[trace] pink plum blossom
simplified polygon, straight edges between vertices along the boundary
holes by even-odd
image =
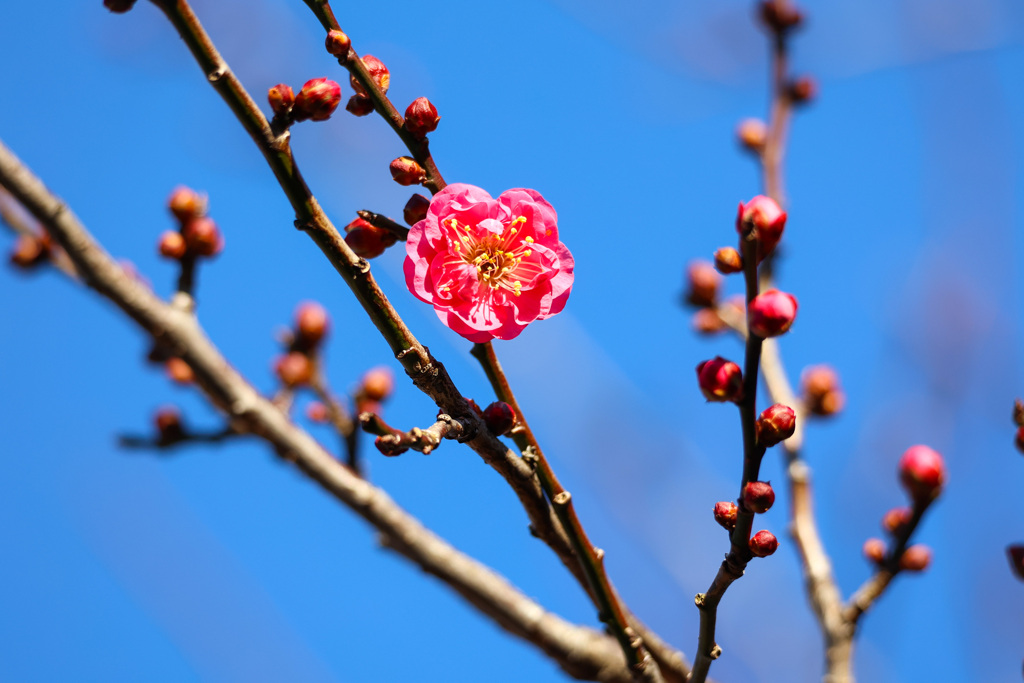
[[[452,184],[436,194],[431,201],[425,218],[412,226],[407,239],[407,257],[404,267],[407,285],[416,297],[432,305],[444,324],[470,341],[477,343],[514,338],[531,322],[554,316],[564,308],[573,283],[574,259],[558,237],[556,211],[537,192],[527,189],[510,189],[494,199],[485,191],[469,184]]]

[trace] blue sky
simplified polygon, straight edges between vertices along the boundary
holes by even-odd
[[[947,456],[950,484],[918,536],[936,552],[925,575],[901,577],[864,623],[856,658],[862,681],[1018,680],[1024,649],[1024,587],[1009,575],[1002,548],[1024,537],[1018,489],[1024,463],[1012,447],[1011,400],[1024,393],[1021,334],[1024,76],[1024,10],[1010,0],[807,2],[809,22],[794,44],[794,68],[820,78],[821,99],[796,115],[787,164],[790,217],[779,283],[800,300],[800,317],[782,347],[793,378],[808,364],[831,362],[842,374],[849,408],[835,420],[810,426],[807,445],[822,530],[845,595],[870,575],[859,549],[887,508],[903,503],[894,468],[905,447],[926,442]],[[692,655],[698,620],[691,596],[707,587],[727,543],[709,514],[714,501],[735,496],[741,444],[734,411],[702,401],[692,367],[712,355],[740,357],[740,346],[729,338],[697,339],[677,301],[686,264],[732,242],[735,205],[760,191],[758,173],[732,140],[735,122],[766,110],[767,48],[745,1],[621,3],[529,0],[515,3],[343,3],[335,9],[356,50],[387,63],[397,105],[428,95],[443,117],[431,145],[445,178],[499,192],[512,187],[534,187],[557,208],[562,238],[576,258],[576,282],[566,312],[497,347],[525,408],[629,605],[666,638]],[[370,530],[252,440],[165,457],[117,450],[116,433],[143,431],[155,407],[175,402],[194,425],[215,427],[218,419],[193,390],[174,387],[144,361],[146,340],[107,304],[50,272],[30,275],[0,269],[0,469],[0,605],[0,679],[24,681],[164,681],[563,680],[555,667],[484,620],[437,583],[378,546]],[[172,226],[163,202],[179,183],[207,192],[228,247],[199,274],[199,318],[236,367],[269,392],[276,334],[300,300],[319,299],[335,320],[327,351],[333,386],[345,390],[372,364],[398,365],[325,259],[291,224],[289,208],[260,157],[158,11],[146,2],[117,17],[92,1],[6,4],[0,11],[0,55],[5,65],[0,135],[75,211],[112,253],[135,263],[160,293],[169,294],[175,273],[154,253],[157,235]],[[578,623],[597,624],[592,608],[549,551],[529,536],[513,496],[470,450],[449,443],[430,456],[370,457],[371,478],[448,540],[498,569],[531,596]],[[763,517],[783,543],[771,560],[756,561],[723,601],[715,677],[723,681],[816,680],[822,655],[786,527],[784,504]],[[299,0],[207,0],[194,5],[227,59],[257,99],[274,83],[344,75],[323,49],[320,27]],[[405,150],[381,120],[341,115],[293,130],[295,153],[312,189],[339,226],[362,207],[398,217],[410,191],[391,182],[386,165]],[[469,395],[486,404],[490,394],[464,343],[404,289],[401,249],[379,258],[373,268],[403,316]],[[434,416],[430,401],[402,382],[385,415],[396,426],[424,425]],[[764,476],[781,482],[780,464],[769,455]]]

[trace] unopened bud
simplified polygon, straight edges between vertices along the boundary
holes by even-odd
[[[346,59],[349,53],[351,46],[351,41],[348,35],[339,30],[333,29],[328,32],[325,41],[325,46],[328,53],[342,60]]]
[[[408,450],[408,447],[396,443],[390,440],[385,440],[383,436],[378,436],[373,443],[381,454],[388,457],[392,457],[400,455]]]
[[[760,415],[755,424],[755,430],[757,442],[766,447],[771,447],[792,436],[795,431],[796,421],[795,411],[791,408],[782,404],[775,404],[764,410]]]
[[[932,552],[927,546],[918,544],[910,547],[905,550],[899,561],[899,566],[902,570],[917,572],[924,571],[931,563]]]
[[[185,239],[179,231],[168,230],[161,235],[158,245],[159,252],[163,257],[176,260],[180,259],[185,255],[187,248]]]
[[[761,19],[766,26],[777,33],[784,33],[799,26],[802,21],[802,14],[796,9],[783,2],[776,0],[766,0],[760,3],[759,10]]]
[[[390,74],[386,66],[377,58],[371,55],[364,55],[360,60],[363,64],[371,79],[377,86],[380,90],[382,94],[386,94],[388,90],[390,82]],[[350,78],[351,85],[357,94],[365,95],[367,94],[363,86],[353,74]]]
[[[1007,554],[1013,573],[1024,582],[1024,545],[1018,544],[1007,546]]]
[[[313,364],[306,354],[299,352],[290,352],[279,357],[275,364],[275,371],[279,379],[285,386],[294,387],[306,384],[312,379],[313,371]]]
[[[730,501],[720,501],[715,504],[713,511],[715,521],[728,531],[732,531],[736,525],[738,510],[738,506],[734,503]]]
[[[767,126],[762,120],[752,118],[741,121],[736,130],[737,137],[741,145],[747,149],[754,152],[760,152],[763,148],[765,144],[767,136]]]
[[[424,196],[418,193],[412,195],[406,204],[403,210],[403,217],[406,223],[410,226],[426,218],[428,208],[430,204],[430,200]]]
[[[791,294],[772,289],[760,294],[751,301],[748,310],[748,327],[751,333],[759,337],[768,338],[778,336],[789,330],[796,317],[797,309],[797,301]]]
[[[912,512],[909,508],[903,507],[900,507],[891,509],[885,513],[882,519],[882,528],[890,534],[894,536],[898,536],[910,521],[912,517]]]
[[[778,549],[778,541],[774,534],[766,530],[762,530],[754,534],[749,541],[749,548],[752,554],[756,557],[766,557],[771,555]]]
[[[357,218],[345,227],[346,234],[345,241],[358,257],[370,259],[377,257],[397,241],[397,237],[389,231],[375,226],[361,218]]]
[[[899,473],[901,482],[913,500],[920,503],[930,501],[939,495],[945,479],[945,465],[941,455],[929,447],[922,445],[916,445],[909,448],[903,455],[899,464]]]
[[[286,84],[280,83],[268,89],[268,101],[274,116],[283,117],[289,114],[293,107],[295,100],[294,94],[292,88]]]
[[[125,13],[132,9],[136,1],[137,0],[104,0],[104,6],[113,13]]]
[[[743,385],[742,373],[738,365],[721,357],[717,357],[700,363],[696,368],[699,386],[706,399],[711,402],[719,402],[738,401],[742,397]]]
[[[697,309],[692,318],[692,326],[697,333],[707,335],[716,334],[725,330],[727,326],[715,309],[711,307]]]
[[[803,390],[803,397],[807,410],[813,414],[821,416],[833,415],[841,410],[845,402],[845,396],[839,385],[839,378],[834,369],[826,365],[810,366],[804,370],[801,377],[801,382]]]
[[[168,200],[168,207],[171,212],[180,223],[184,224],[205,214],[207,206],[206,198],[188,187],[180,186],[173,190]]]
[[[403,156],[392,161],[390,165],[390,171],[393,178],[400,185],[408,186],[421,183],[426,178],[426,173],[422,167],[411,157]]]
[[[816,81],[812,78],[808,76],[802,76],[791,82],[788,89],[790,100],[796,104],[805,104],[810,102],[817,96],[818,88]]]
[[[741,236],[745,236],[752,230],[757,240],[757,257],[758,263],[773,251],[780,240],[785,227],[787,215],[772,198],[763,195],[759,195],[744,203],[740,203],[737,218],[736,227]]]
[[[1020,426],[1017,431],[1015,438],[1015,444],[1018,450],[1022,453],[1024,453],[1024,426]]]
[[[374,111],[374,105],[371,99],[363,95],[356,94],[352,96],[349,100],[346,106],[346,110],[356,116],[366,116]]]
[[[884,559],[886,551],[886,544],[882,539],[874,538],[870,538],[863,544],[863,553],[866,559],[875,564],[880,564]]]
[[[367,399],[378,402],[386,399],[393,393],[394,387],[394,376],[392,372],[389,368],[382,366],[371,368],[371,369],[365,373],[362,379],[360,393]]]
[[[1014,401],[1013,416],[1013,421],[1018,426],[1024,426],[1024,401],[1018,398]]]
[[[413,101],[408,107],[405,113],[405,126],[410,133],[419,137],[423,137],[437,128],[440,118],[434,105],[425,97],[420,97]]]
[[[305,348],[315,347],[327,333],[329,326],[329,318],[327,312],[319,303],[310,301],[300,304],[295,311],[295,329],[297,341]]]
[[[159,440],[164,443],[168,443],[180,440],[184,435],[184,431],[180,413],[176,407],[168,406],[159,409],[154,415],[154,424],[156,428]]]
[[[494,434],[500,436],[509,432],[515,424],[518,419],[514,410],[509,404],[502,401],[495,401],[486,407],[483,412],[483,419],[489,431]]]
[[[325,78],[316,78],[306,82],[296,97],[294,102],[293,113],[295,120],[300,121],[308,119],[319,121],[329,119],[338,106],[341,98],[341,90],[338,82]]]
[[[188,249],[197,255],[210,257],[217,254],[223,249],[224,243],[223,237],[215,222],[207,217],[201,217],[190,221],[183,226],[182,234]]]
[[[694,261],[689,266],[687,272],[687,288],[686,299],[689,304],[699,307],[713,306],[717,300],[721,277],[710,262],[703,261]]]
[[[735,248],[729,247],[723,247],[715,251],[714,258],[715,266],[718,271],[723,274],[731,274],[743,271],[743,263],[741,255]]]
[[[326,423],[329,419],[329,413],[326,405],[319,401],[311,401],[306,407],[305,413],[307,418],[311,421],[317,423]]]
[[[758,514],[763,513],[769,510],[775,501],[775,494],[770,482],[755,481],[746,483],[743,490],[743,502],[747,509]]]
[[[26,234],[20,234],[16,240],[9,257],[12,264],[23,269],[28,269],[45,262],[49,255],[49,243],[48,239]]]
[[[165,366],[165,370],[168,377],[173,381],[179,384],[191,384],[194,380],[194,373],[190,365],[185,361],[178,357],[172,357],[167,360]]]

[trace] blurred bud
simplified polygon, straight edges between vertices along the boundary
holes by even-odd
[[[418,193],[412,195],[403,210],[403,216],[406,223],[411,226],[420,221],[425,219],[431,201],[424,196]]]
[[[403,156],[392,161],[390,165],[390,171],[393,178],[399,185],[408,186],[418,184],[422,182],[426,176],[424,169],[411,157]]]
[[[812,78],[808,76],[802,76],[791,82],[788,89],[790,100],[796,104],[804,104],[808,103],[816,97],[818,92],[818,87],[816,81]]]
[[[751,333],[760,337],[766,338],[778,336],[789,330],[796,317],[797,309],[797,301],[791,294],[772,289],[760,294],[751,301],[748,310],[748,327]]]
[[[180,413],[176,407],[169,406],[158,409],[153,418],[157,433],[160,441],[165,443],[177,441],[183,438],[184,431]]]
[[[774,491],[769,482],[753,481],[746,484],[743,490],[743,502],[747,509],[758,514],[768,511],[774,503],[775,499]]]
[[[307,418],[311,421],[317,423],[326,423],[329,419],[329,413],[326,405],[319,401],[311,401],[306,407],[305,413]]]
[[[742,373],[738,365],[719,356],[713,359],[702,362],[696,368],[699,386],[706,399],[712,402],[719,402],[738,401],[742,397],[743,385]]]
[[[387,440],[380,436],[378,436],[373,443],[381,454],[388,457],[392,457],[400,455],[408,450],[408,447],[394,443],[393,441]]]
[[[397,241],[397,237],[389,231],[375,226],[361,218],[357,218],[345,227],[346,234],[345,241],[358,257],[370,259],[377,257]]]
[[[708,335],[719,333],[727,328],[726,324],[719,315],[715,309],[710,307],[697,310],[692,317],[692,324],[695,331],[701,334]]]
[[[1013,412],[1013,421],[1018,426],[1024,426],[1024,402],[1019,398],[1015,400]]]
[[[712,264],[706,261],[697,260],[691,263],[688,268],[687,275],[687,291],[686,296],[687,302],[694,306],[701,307],[713,306],[717,300],[719,286],[721,281],[721,277]]]
[[[182,229],[182,234],[188,249],[197,255],[210,257],[217,254],[223,249],[224,243],[223,237],[215,222],[207,217],[200,217],[187,222]]]
[[[720,501],[715,504],[713,511],[715,521],[725,529],[731,531],[735,528],[738,511],[738,506],[734,503],[730,501]]]
[[[486,407],[483,412],[483,419],[489,431],[498,436],[504,435],[510,431],[517,421],[517,416],[514,410],[509,404],[502,401],[495,401]]]
[[[341,97],[341,90],[338,82],[325,78],[315,78],[305,83],[295,99],[293,110],[293,117],[298,121],[309,119],[320,121],[328,119],[338,107]]]
[[[408,107],[405,113],[405,127],[409,132],[418,137],[422,137],[436,129],[440,119],[434,105],[425,97],[420,97],[413,101]]]
[[[378,59],[371,55],[364,55],[360,60],[366,69],[371,79],[378,87],[382,94],[386,94],[388,90],[390,82],[390,75],[388,70],[384,64]],[[351,84],[356,93],[362,95],[367,95],[366,90],[353,74],[350,78]]]
[[[125,13],[132,9],[136,1],[137,0],[104,0],[104,6],[113,13]]]
[[[915,445],[906,450],[899,463],[899,473],[901,482],[913,500],[919,503],[930,501],[939,495],[945,478],[945,465],[941,455],[929,447],[922,445]]]
[[[394,377],[392,372],[389,368],[382,366],[372,368],[365,373],[361,381],[361,386],[359,392],[367,399],[378,402],[386,399],[393,393],[394,387]]]
[[[295,312],[295,329],[297,341],[306,348],[315,347],[327,333],[329,326],[329,318],[327,312],[319,303],[310,301],[299,305]]]
[[[801,375],[801,382],[803,390],[803,397],[807,410],[813,414],[821,416],[833,415],[841,410],[845,402],[845,397],[839,385],[839,378],[834,369],[827,365],[818,365],[806,368]]]
[[[165,366],[165,370],[168,377],[173,381],[179,384],[191,384],[194,380],[194,372],[187,362],[178,357],[172,357],[167,360]]]
[[[931,563],[932,552],[927,546],[918,544],[910,547],[905,550],[899,561],[899,566],[902,570],[917,572],[924,571]]]
[[[1024,581],[1024,545],[1018,544],[1007,546],[1006,552],[1013,572],[1018,578]]]
[[[778,545],[778,541],[774,534],[766,530],[761,530],[752,537],[749,542],[749,548],[752,554],[756,557],[766,557],[772,555],[777,549]]]
[[[167,230],[161,236],[158,245],[159,252],[163,257],[176,260],[180,259],[185,255],[187,247],[185,240],[181,233],[177,231]]]
[[[763,195],[759,195],[754,197],[746,203],[740,203],[736,223],[737,231],[743,236],[753,231],[758,243],[757,256],[758,263],[774,250],[781,238],[786,223],[787,215],[772,198]]]
[[[714,258],[715,266],[718,271],[723,274],[731,274],[743,271],[743,264],[741,255],[734,247],[723,247],[715,251]]]
[[[313,365],[307,354],[292,351],[279,357],[275,364],[275,372],[280,380],[285,386],[294,387],[306,384],[312,379],[313,371]]]
[[[802,21],[802,15],[800,11],[783,2],[776,0],[765,0],[760,3],[759,10],[761,20],[768,28],[777,33],[784,33],[799,26]]]
[[[294,93],[291,87],[286,84],[280,83],[268,89],[268,101],[272,111],[275,116],[282,117],[287,116],[292,109],[295,101]]]
[[[358,94],[352,96],[349,100],[346,106],[346,110],[356,116],[366,116],[374,111],[374,104],[368,97]]]
[[[19,268],[28,269],[36,266],[46,261],[50,251],[48,237],[38,237],[26,234],[20,234],[17,238],[9,256],[10,262]]]
[[[749,118],[741,121],[736,130],[737,137],[741,145],[747,149],[754,152],[760,152],[764,147],[767,136],[767,127],[764,121],[754,118]]]
[[[894,536],[899,535],[912,518],[912,512],[909,508],[903,507],[889,509],[882,518],[882,528],[890,534]]]
[[[762,412],[755,424],[756,441],[766,447],[771,447],[792,436],[795,431],[796,421],[795,411],[791,408],[782,404],[774,404]]]
[[[186,186],[179,186],[172,191],[167,203],[169,210],[182,225],[205,214],[207,207],[206,198]]]
[[[866,559],[875,564],[880,564],[884,559],[886,551],[886,544],[882,539],[874,538],[870,538],[863,544],[863,553]]]
[[[1015,444],[1018,450],[1022,453],[1024,453],[1024,426],[1018,428],[1015,438]]]
[[[328,31],[325,41],[325,45],[327,52],[343,61],[347,58],[351,45],[351,40],[344,32],[335,29]]]

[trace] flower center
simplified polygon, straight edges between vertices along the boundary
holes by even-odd
[[[521,276],[534,274],[525,272],[533,269],[522,268],[524,259],[532,256],[532,249],[527,248],[535,241],[528,236],[520,240],[517,236],[519,232],[518,226],[526,222],[526,217],[516,217],[499,235],[489,232],[480,238],[468,225],[459,224],[455,217],[443,222],[454,234],[453,246],[456,254],[463,262],[476,268],[478,281],[492,290],[503,289],[510,291],[516,296],[520,296],[522,287]]]

